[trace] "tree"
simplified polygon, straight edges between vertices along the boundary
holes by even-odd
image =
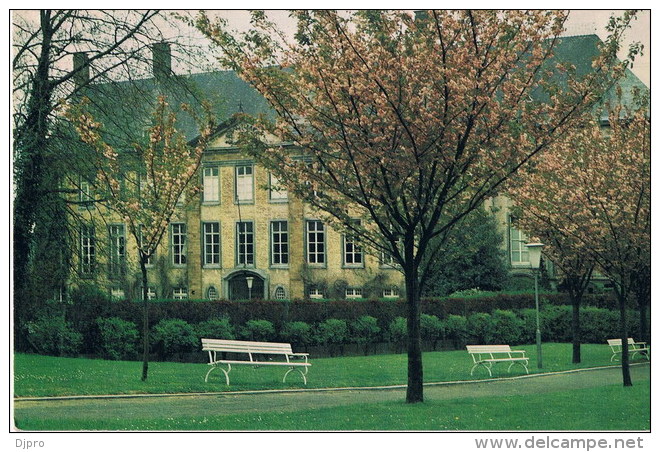
[[[80,97],[91,87],[116,84],[120,80],[144,78],[150,68],[152,44],[169,37],[175,41],[176,30],[167,16],[158,11],[51,10],[14,11],[12,20],[13,126],[13,173],[15,189],[13,203],[13,253],[15,328],[18,349],[22,347],[22,328],[39,308],[39,300],[53,296],[53,292],[63,292],[70,272],[71,257],[75,243],[74,232],[78,228],[76,203],[70,193],[79,188],[77,179],[66,180],[66,176],[80,173],[76,167],[84,160],[78,154],[79,140],[71,138],[63,117],[57,112],[60,104]],[[153,93],[135,86],[128,101],[117,103],[115,99],[94,99],[97,111],[105,110],[107,119],[116,123],[115,130],[124,133],[114,137],[115,144],[120,140],[130,143],[135,140],[136,112],[145,113],[144,105],[153,105]],[[177,46],[179,57],[189,59],[194,55],[184,46]]]
[[[571,330],[572,334],[572,363],[581,363],[580,309],[582,298],[590,283],[595,263],[589,254],[583,252],[573,238],[564,235],[547,223],[547,209],[539,216],[539,210],[542,206],[539,200],[555,199],[557,194],[551,191],[545,192],[545,197],[532,199],[526,186],[528,182],[525,176],[517,177],[515,185],[511,185],[508,192],[515,201],[516,221],[517,226],[531,234],[537,236],[531,241],[539,241],[545,244],[544,253],[561,272],[562,285],[568,293],[572,308]],[[560,198],[557,202],[564,202],[563,208],[551,212],[561,217],[553,218],[553,224],[562,222],[565,218],[564,212],[571,209],[572,205],[567,198]]]
[[[400,267],[405,279],[408,333],[408,383],[406,402],[423,402],[423,376],[420,327],[420,292],[433,257],[439,254],[456,224],[496,191],[507,178],[569,128],[580,113],[592,106],[610,81],[618,34],[608,41],[586,74],[578,73],[570,63],[552,58],[567,14],[542,11],[428,11],[417,13],[372,10],[341,13],[333,11],[293,11],[298,26],[294,38],[289,38],[260,12],[252,12],[252,30],[242,34],[230,32],[222,20],[211,21],[201,13],[196,24],[224,52],[223,62],[251,84],[270,102],[275,118],[264,116],[246,125],[237,139],[289,189],[316,210],[333,226],[359,238],[361,246],[389,255]],[[264,136],[295,145],[297,155],[287,146],[273,146]]]
[[[147,143],[132,149],[116,150],[105,141],[102,134],[102,127],[82,105],[73,105],[66,113],[72,121],[82,141],[96,151],[92,154],[93,164],[97,171],[96,183],[94,190],[103,199],[102,204],[110,213],[119,216],[128,226],[129,232],[137,244],[139,262],[142,278],[143,316],[143,357],[142,380],[146,380],[148,376],[149,334],[149,305],[147,263],[160,243],[176,210],[182,208],[196,196],[199,188],[195,182],[213,122],[210,115],[203,123],[200,119],[200,134],[191,147],[183,135],[176,130],[176,114],[170,110],[164,97],[160,95],[153,117],[153,123],[149,130]]]
[[[502,247],[503,235],[498,231],[495,217],[489,212],[482,208],[478,208],[467,216],[457,227],[442,248],[442,253],[434,257],[429,266],[431,270],[427,272],[427,280],[422,284],[425,288],[423,296],[445,296],[457,291],[477,288],[483,290],[501,290],[504,286],[509,273],[505,261],[505,253]]]
[[[632,384],[629,371],[627,317],[627,301],[631,292],[636,290],[643,278],[651,278],[646,271],[650,266],[651,185],[650,172],[650,119],[647,100],[641,98],[633,105],[624,105],[620,95],[608,109],[609,126],[604,128],[592,117],[584,127],[574,129],[555,145],[552,151],[544,154],[522,177],[525,182],[517,192],[524,201],[525,211],[536,222],[553,231],[552,235],[569,248],[573,256],[585,256],[596,264],[598,269],[612,281],[618,301],[620,313],[620,336],[623,340],[622,369],[624,387]]]

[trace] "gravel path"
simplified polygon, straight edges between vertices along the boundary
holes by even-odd
[[[405,399],[405,387],[390,387],[366,389],[349,388],[330,390],[265,391],[249,393],[226,393],[154,396],[64,398],[16,399],[14,403],[14,417],[35,416],[45,419],[54,417],[63,418],[79,418],[83,411],[88,418],[114,418],[139,417],[143,413],[152,413],[156,409],[165,413],[180,413],[190,410],[199,415],[209,415],[275,411],[279,412],[309,408],[328,407],[360,403],[364,404]],[[550,392],[616,384],[622,381],[621,370],[618,366],[602,368],[473,382],[432,383],[425,386],[425,401],[479,397],[502,396]],[[633,383],[650,379],[650,364],[630,366]]]

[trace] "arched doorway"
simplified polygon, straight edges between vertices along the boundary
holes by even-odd
[[[239,271],[230,276],[227,280],[228,284],[228,294],[229,300],[239,300],[260,299],[264,299],[265,282],[263,277],[256,273],[248,271]]]

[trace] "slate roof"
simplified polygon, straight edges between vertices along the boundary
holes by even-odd
[[[173,75],[164,79],[154,78],[116,83],[111,85],[93,85],[88,96],[96,98],[97,110],[102,111],[98,118],[111,129],[116,138],[134,136],[134,132],[143,133],[158,92],[167,96],[173,108],[183,102],[198,107],[202,99],[210,101],[218,124],[224,123],[235,114],[240,112],[252,115],[272,112],[264,98],[255,90],[241,79],[232,71],[217,71],[188,75]],[[591,70],[591,62],[597,53],[597,47],[600,40],[595,34],[582,36],[562,37],[556,48],[555,57],[556,61],[569,62],[575,65],[578,74],[582,75]],[[619,84],[623,90],[625,103],[631,102],[633,90],[637,88],[644,90],[649,90],[629,69]],[[190,141],[197,137],[197,127],[188,115],[179,114],[177,125]],[[616,90],[612,89],[606,98],[612,99]],[[143,101],[135,101],[138,96],[142,96]],[[136,119],[138,115],[142,120]]]

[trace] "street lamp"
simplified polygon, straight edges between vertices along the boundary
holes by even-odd
[[[248,290],[248,299],[252,300],[251,299],[251,289],[252,291],[254,277],[250,276],[247,276],[246,279]]]
[[[541,251],[544,245],[537,239],[535,241],[526,244],[529,252],[529,259],[531,268],[534,270],[535,284],[536,323],[536,333],[537,355],[537,364],[539,369],[543,368],[542,361],[541,334],[540,328],[539,309],[539,301],[538,278],[540,263]]]

